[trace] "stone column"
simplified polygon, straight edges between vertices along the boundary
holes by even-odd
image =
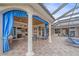
[[[51,24],[49,24],[49,43],[53,42],[52,41],[52,37],[51,39],[52,36],[51,33]]]
[[[30,12],[28,15],[28,49],[27,47],[28,50],[27,55],[32,56],[30,55],[34,55],[32,45],[32,14]]]

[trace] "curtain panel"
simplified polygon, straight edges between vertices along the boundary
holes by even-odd
[[[23,11],[17,10],[13,10],[9,11],[3,14],[3,27],[2,25],[3,29],[2,28],[3,33],[2,36],[3,34],[3,52],[6,52],[10,50],[9,39],[8,38],[12,31],[14,23],[14,16],[19,17],[27,17],[27,13]]]

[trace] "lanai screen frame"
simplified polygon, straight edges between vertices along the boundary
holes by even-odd
[[[71,15],[72,17],[73,16],[73,18],[74,20],[79,17],[79,16],[76,15],[79,15],[79,4],[77,3],[53,3],[49,4],[51,3],[45,3],[40,5],[43,6],[44,9],[48,11],[48,15],[49,13],[54,19],[54,21],[53,23],[52,21],[52,25],[55,21],[56,24],[58,21],[62,21],[63,24],[63,20],[66,22],[65,20],[69,20]],[[58,17],[56,18],[53,16],[59,12],[65,10],[65,9],[70,9],[65,11],[64,12],[64,13]],[[60,4],[60,6],[56,7],[57,8],[53,11],[54,12],[50,11],[49,7],[50,8],[50,4],[52,7],[51,8],[52,9],[56,6],[51,4],[53,4]],[[73,15],[72,14],[73,11],[76,4],[77,4],[77,5],[75,9],[75,13],[74,11]],[[70,8],[68,8],[68,7],[69,7]],[[63,9],[64,10],[62,10],[62,9]],[[75,18],[75,16],[76,16],[76,17]],[[71,19],[71,21],[72,21],[72,20]]]

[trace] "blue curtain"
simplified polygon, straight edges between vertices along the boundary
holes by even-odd
[[[12,30],[14,21],[14,16],[21,17],[27,17],[27,13],[23,11],[17,10],[12,10],[10,11],[9,11],[3,14],[3,27],[2,25],[3,29],[3,52],[6,52],[10,50],[9,39],[8,38]]]
[[[10,48],[8,38],[12,30],[13,24],[13,20],[14,22],[13,17],[13,13],[11,12],[4,14],[3,19],[3,52],[5,52],[9,50],[10,50]]]

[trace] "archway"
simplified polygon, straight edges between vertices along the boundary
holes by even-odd
[[[27,17],[28,16],[26,12],[21,10],[11,10],[6,12],[3,14],[3,23],[2,28],[3,26],[2,30],[2,34],[3,42],[3,52],[6,52],[10,50],[9,39],[9,37],[13,28],[14,20],[15,15],[17,17]]]

